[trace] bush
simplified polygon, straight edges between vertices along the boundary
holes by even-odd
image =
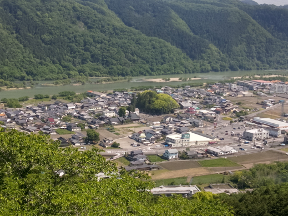
[[[116,142],[115,142],[110,146],[114,148],[119,148],[120,144]]]

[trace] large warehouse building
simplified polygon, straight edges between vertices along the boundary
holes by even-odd
[[[166,140],[165,142],[172,147],[186,147],[198,145],[205,145],[209,144],[209,142],[215,141],[214,138],[211,137],[203,134],[194,132],[195,133],[189,132],[188,133],[178,134],[173,134],[167,135]]]
[[[282,131],[288,131],[288,123],[276,120],[270,118],[266,118],[254,117],[253,122],[257,124],[258,124],[269,127],[266,129],[269,130],[269,135],[277,137],[281,134]]]

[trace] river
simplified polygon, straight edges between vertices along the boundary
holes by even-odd
[[[247,75],[264,74],[273,74],[288,75],[288,71],[283,70],[281,71],[268,70],[264,71],[256,70],[251,71],[238,71],[230,72],[232,71],[220,72],[201,73],[187,74],[175,74],[167,75],[153,76],[133,77],[130,82],[118,82],[102,84],[89,84],[74,86],[76,85],[53,86],[49,86],[41,85],[44,83],[39,81],[40,85],[36,85],[31,89],[21,89],[2,91],[0,93],[0,99],[5,98],[17,98],[25,96],[33,97],[36,94],[47,94],[51,95],[56,94],[62,91],[74,91],[78,93],[85,92],[89,90],[96,91],[104,91],[116,89],[135,87],[142,86],[167,86],[178,85],[186,83],[203,83],[213,81],[219,81],[232,78],[230,77],[239,77]],[[181,78],[192,78],[196,77],[202,79],[189,81],[161,82],[149,82],[145,79],[170,78]]]

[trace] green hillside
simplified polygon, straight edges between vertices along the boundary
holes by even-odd
[[[287,67],[287,55],[288,21],[287,9],[270,6],[256,6],[246,5],[236,0],[198,0],[182,1],[168,0],[162,1],[148,0],[30,0],[0,0],[0,78],[6,80],[50,80],[72,78],[80,76],[130,76],[206,72],[213,71],[263,69],[278,69]]]

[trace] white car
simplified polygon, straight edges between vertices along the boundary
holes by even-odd
[[[254,145],[253,147],[252,145],[251,149],[255,149]]]

